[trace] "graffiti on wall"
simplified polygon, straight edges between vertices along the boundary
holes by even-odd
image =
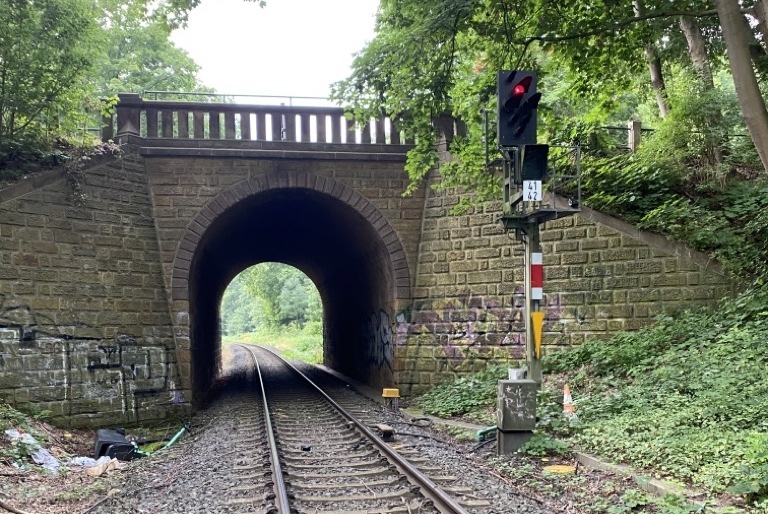
[[[54,321],[49,317],[36,312],[26,304],[15,304],[7,302],[5,294],[0,294],[0,328],[14,333],[19,344],[26,345],[33,344],[40,336],[54,337],[62,339],[67,339],[72,337],[61,332],[58,328]]]
[[[466,289],[457,297],[440,299],[426,299],[413,305],[411,321],[396,325],[398,346],[408,346],[400,353],[405,359],[403,372],[416,372],[420,364],[425,366],[424,359],[430,358],[413,356],[433,356],[433,372],[470,372],[483,367],[490,360],[513,362],[524,360],[526,339],[525,326],[526,309],[523,286],[519,285],[512,293],[510,302],[505,304],[499,299],[476,294],[470,289]],[[559,296],[555,295],[546,299],[544,307],[546,321],[562,322],[566,311]]]
[[[367,365],[377,369],[385,368],[391,371],[393,370],[393,333],[391,324],[389,314],[383,310],[371,313],[364,328],[364,340],[367,351],[366,359]]]
[[[176,404],[185,403],[183,396],[176,390],[173,378],[176,367],[173,348],[161,344],[143,345],[137,336],[123,332],[110,339],[96,336],[100,330],[74,319],[65,329],[55,324],[49,317],[36,312],[27,305],[10,303],[0,294],[0,373],[29,388],[56,386],[59,397],[46,399],[67,402],[74,407],[91,401],[109,411],[120,410],[128,420],[139,421],[141,410],[152,402]],[[72,335],[76,329],[94,336]]]

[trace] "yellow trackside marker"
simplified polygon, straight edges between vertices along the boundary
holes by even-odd
[[[531,313],[531,317],[534,340],[535,355],[537,359],[541,359],[541,345],[543,325],[544,313],[540,311],[536,311]]]

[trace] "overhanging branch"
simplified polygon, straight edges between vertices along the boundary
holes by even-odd
[[[559,36],[540,35],[519,39],[512,41],[516,44],[528,45],[536,41],[545,42],[557,42],[574,40],[606,33],[641,22],[660,18],[684,16],[699,17],[704,17],[715,16],[719,13],[715,9],[711,10],[694,12],[688,11],[667,11],[648,13],[641,16],[634,17],[611,24],[587,31]]]

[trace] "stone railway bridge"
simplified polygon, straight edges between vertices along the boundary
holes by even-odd
[[[307,274],[318,287],[324,306],[324,364],[374,387],[398,386],[404,394],[413,394],[454,375],[479,369],[491,361],[515,363],[524,356],[523,247],[506,234],[499,223],[500,203],[479,204],[462,216],[450,214],[461,193],[437,192],[428,186],[440,178],[436,172],[412,196],[402,196],[409,181],[403,167],[409,145],[388,120],[374,120],[362,130],[346,123],[341,109],[151,101],[123,94],[106,135],[122,145],[120,155],[91,160],[83,171],[54,170],[0,191],[0,398],[32,410],[46,410],[74,426],[142,422],[174,416],[201,405],[221,366],[219,303],[229,281],[248,266],[272,260],[293,265]],[[545,351],[641,326],[663,311],[711,303],[733,291],[732,281],[703,255],[585,208],[580,215],[549,222],[542,232],[545,266]]]

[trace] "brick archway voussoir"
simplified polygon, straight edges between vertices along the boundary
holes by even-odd
[[[364,196],[352,188],[331,178],[303,172],[292,171],[287,173],[270,172],[262,177],[253,177],[241,181],[224,190],[206,203],[190,222],[177,248],[172,267],[171,286],[171,296],[173,300],[188,300],[189,276],[193,251],[212,222],[226,210],[246,198],[272,189],[293,188],[311,189],[328,195],[338,199],[355,210],[368,221],[384,243],[392,265],[396,299],[410,299],[410,271],[403,247],[396,232],[385,215]]]

